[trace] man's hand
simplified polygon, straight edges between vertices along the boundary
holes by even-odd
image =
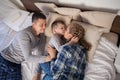
[[[47,52],[48,52],[51,58],[51,59],[56,57],[57,52],[56,49],[55,49],[50,46],[47,47]]]

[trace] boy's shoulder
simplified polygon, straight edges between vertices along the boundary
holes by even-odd
[[[53,37],[61,37],[63,35],[57,34],[53,34],[52,38]]]
[[[60,40],[61,39],[61,35],[57,34],[54,34],[51,38],[51,39]]]

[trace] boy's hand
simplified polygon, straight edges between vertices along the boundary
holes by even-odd
[[[48,52],[51,58],[51,59],[56,57],[57,52],[56,49],[55,49],[50,46],[47,47],[47,52]]]
[[[47,56],[46,57],[46,62],[51,61],[51,57],[49,55]]]
[[[67,43],[70,45],[77,43],[79,40],[79,38],[77,37],[72,37],[70,41]]]

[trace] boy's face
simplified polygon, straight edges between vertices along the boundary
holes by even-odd
[[[43,33],[45,32],[46,24],[46,20],[44,19],[40,19],[36,20],[36,21],[32,23],[32,26],[34,30],[36,35],[40,35],[38,34]]]
[[[59,23],[55,29],[54,28],[53,33],[55,33],[59,34],[64,35],[65,31],[65,25]]]
[[[70,40],[73,36],[73,35],[69,33],[69,27],[67,27],[67,30],[65,32],[64,37],[66,40]]]

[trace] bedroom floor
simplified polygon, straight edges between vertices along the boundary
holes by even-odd
[[[118,74],[117,73],[116,78],[115,80],[120,80],[120,74]]]

